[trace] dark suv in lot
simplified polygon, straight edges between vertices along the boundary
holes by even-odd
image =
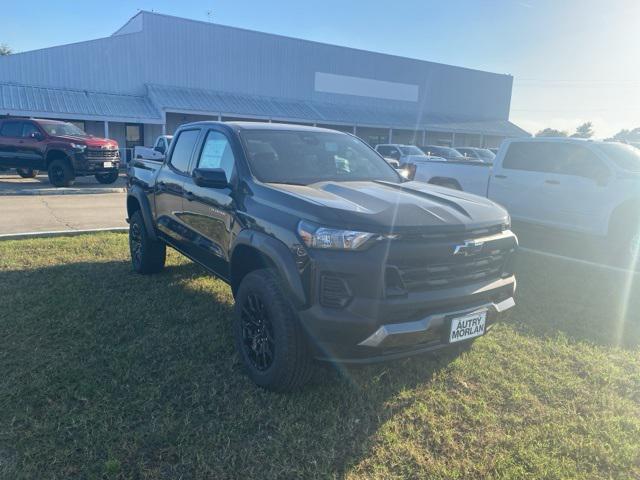
[[[130,225],[130,246],[133,268],[140,273],[158,272],[164,267],[166,245],[173,247],[228,283],[235,297],[234,336],[238,353],[254,383],[276,391],[286,391],[303,384],[309,375],[313,359],[341,362],[363,363],[387,360],[464,344],[483,334],[514,302],[515,280],[511,264],[517,245],[507,212],[487,199],[457,191],[403,179],[382,157],[354,135],[317,128],[279,124],[202,122],[185,125],[178,129],[164,163],[134,159],[129,170],[127,208]]]
[[[18,174],[25,178],[35,177],[40,169],[47,171],[50,182],[57,187],[71,186],[76,176],[93,175],[100,183],[109,184],[117,181],[120,159],[118,145],[114,140],[92,137],[71,123],[50,120],[7,118],[0,120],[0,167],[17,169]]]

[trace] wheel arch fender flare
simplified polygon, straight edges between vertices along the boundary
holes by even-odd
[[[306,305],[307,301],[305,291],[292,253],[283,242],[264,233],[250,230],[242,230],[236,238],[232,246],[230,258],[233,263],[234,255],[238,246],[244,245],[254,248],[263,255],[274,265],[284,284],[284,288],[290,295],[295,307],[300,308]]]
[[[148,198],[140,186],[134,185],[129,190],[127,194],[127,213],[129,220],[132,213],[129,206],[132,199],[136,201],[139,206],[143,219],[147,233],[152,240],[158,240],[154,226],[152,212]]]
[[[618,223],[625,220],[627,215],[633,217],[634,213],[638,218],[633,226],[637,227],[640,223],[640,197],[632,198],[627,200],[613,208],[609,216],[607,230],[607,235],[612,235],[612,230],[619,226]]]

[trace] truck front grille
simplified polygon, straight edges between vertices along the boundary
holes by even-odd
[[[459,240],[438,242],[434,245],[424,241],[424,248],[422,256],[415,255],[421,250],[413,248],[413,254],[401,255],[392,255],[386,267],[385,276],[386,296],[393,296],[403,293],[425,291],[462,286],[478,282],[495,280],[510,272],[511,266],[510,260],[517,244],[510,238],[503,238],[496,236],[487,241],[478,252],[467,255],[453,255]]]
[[[119,151],[116,149],[111,150],[101,149],[87,149],[85,152],[85,156],[90,159],[115,159],[119,158]]]

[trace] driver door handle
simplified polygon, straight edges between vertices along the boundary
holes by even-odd
[[[500,179],[506,179],[507,177],[506,175],[498,174],[493,176],[495,177],[493,178]]]
[[[560,182],[556,180],[551,180],[547,179],[549,180],[545,180],[545,183],[551,185],[560,185]]]

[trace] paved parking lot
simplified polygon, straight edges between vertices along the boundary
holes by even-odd
[[[30,232],[44,232],[86,229],[126,227],[125,193],[107,193],[105,194],[46,195],[12,196],[0,196],[0,209],[2,213],[0,225],[0,234],[10,234]]]
[[[125,194],[125,177],[121,176],[113,185],[102,185],[92,177],[79,177],[73,186],[68,188],[54,188],[48,182],[46,175],[40,175],[34,179],[23,179],[16,175],[3,172],[0,178],[0,235],[33,232],[43,232],[126,227]]]
[[[126,183],[126,177],[123,173],[115,183],[108,185],[101,184],[92,176],[82,177],[78,177],[71,188],[56,188],[50,185],[46,174],[40,174],[35,178],[21,178],[17,174],[9,172],[0,172],[0,196],[13,195],[30,195],[75,193],[78,191],[83,191],[87,193],[98,192],[120,193],[124,191]]]

